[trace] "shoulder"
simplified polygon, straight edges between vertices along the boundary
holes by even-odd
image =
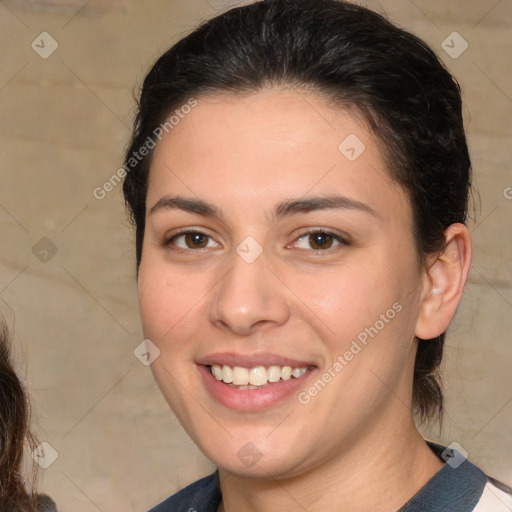
[[[37,499],[37,512],[57,512],[57,510],[55,502],[48,496],[44,494],[38,494]]]
[[[216,512],[221,500],[221,495],[218,471],[212,474],[194,482],[181,490],[150,510],[149,512]]]
[[[433,443],[428,441],[430,448],[446,463],[432,478],[405,506],[401,508],[399,512],[422,512],[427,509],[431,512],[510,512],[510,501],[512,497],[512,490],[505,485],[489,477],[456,450]]]
[[[510,512],[512,509],[512,489],[504,484],[490,477],[487,477],[487,481],[480,499],[473,512]]]

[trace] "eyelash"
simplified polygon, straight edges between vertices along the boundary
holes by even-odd
[[[298,235],[296,239],[293,243],[295,243],[300,240],[306,238],[311,235],[320,234],[332,237],[333,241],[339,242],[339,246],[346,246],[350,245],[347,239],[335,232],[328,229],[315,228],[313,229],[307,230]],[[323,252],[328,252],[338,246],[338,245],[324,249],[309,249],[316,253]]]
[[[162,243],[163,247],[167,247],[171,246],[172,242],[176,239],[184,235],[191,234],[200,234],[211,239],[213,238],[202,230],[196,229],[192,230],[188,228],[184,228],[183,230],[180,230],[171,236],[164,239]],[[189,248],[185,249],[179,247],[174,249],[178,251],[187,251],[198,250]]]
[[[339,242],[339,246],[347,246],[351,244],[347,240],[336,232],[326,229],[316,228],[300,233],[293,242],[294,243],[311,235],[320,234],[332,237],[333,241]],[[163,240],[162,245],[167,248],[178,238],[184,235],[191,234],[200,234],[213,240],[211,236],[201,230],[191,230],[187,228],[182,230]],[[309,249],[315,253],[328,252],[338,246],[338,245],[325,249]],[[188,248],[186,249],[178,247],[173,249],[181,252],[190,251],[196,251],[203,248]],[[288,244],[287,248],[293,244]],[[308,249],[299,249],[303,251]]]

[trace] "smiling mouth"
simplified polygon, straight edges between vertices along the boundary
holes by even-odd
[[[259,366],[250,368],[245,367],[214,364],[208,366],[209,371],[215,379],[224,383],[229,387],[241,390],[248,389],[259,389],[284,381],[292,379],[298,379],[316,367],[313,366],[305,366],[299,367],[272,365],[267,367],[263,366]]]

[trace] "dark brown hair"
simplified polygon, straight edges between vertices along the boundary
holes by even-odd
[[[420,263],[425,264],[425,256],[439,252],[445,245],[444,233],[449,224],[466,222],[471,181],[471,166],[463,125],[461,96],[459,85],[429,47],[417,37],[397,27],[375,12],[354,4],[337,0],[264,0],[231,10],[206,22],[178,42],[158,59],[144,80],[132,137],[123,166],[127,174],[123,186],[127,209],[136,228],[136,252],[137,272],[141,260],[145,225],[146,199],[152,151],[140,158],[139,149],[155,138],[156,131],[172,111],[189,100],[217,92],[243,93],[257,91],[267,86],[287,86],[312,90],[342,107],[357,110],[381,142],[391,177],[407,191],[413,213],[415,239]],[[445,333],[435,339],[420,340],[416,357],[413,390],[413,405],[421,420],[442,416],[443,397],[439,374]]]
[[[37,496],[31,491],[25,488],[26,483],[22,471],[23,456],[25,447],[32,449],[36,447],[36,442],[29,429],[30,409],[26,391],[13,368],[10,351],[10,336],[6,324],[0,318],[0,511],[5,512],[29,512],[35,510],[37,503]],[[33,489],[36,475],[34,471],[28,487]]]

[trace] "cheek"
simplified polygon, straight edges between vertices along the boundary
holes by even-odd
[[[294,278],[293,290],[307,308],[310,308],[325,325],[326,333],[329,338],[334,337],[345,340],[356,335],[361,330],[379,320],[379,315],[391,307],[400,294],[396,281],[396,276],[380,267],[373,261],[367,265],[360,261],[340,268],[335,269],[331,272],[305,275],[298,273]]]
[[[413,338],[416,312],[416,297],[409,292],[418,278],[413,265],[402,259],[400,265],[394,263],[397,257],[388,257],[381,253],[380,257],[360,258],[326,275],[321,273],[316,276],[296,275],[294,291],[306,306],[303,311],[310,309],[313,313],[310,318],[321,337],[332,364],[337,360],[336,383],[331,389],[333,401],[337,402],[341,389],[345,402],[356,403],[373,395],[375,404],[381,402],[384,389],[380,379],[395,383],[407,365]]]
[[[194,287],[190,277],[183,272],[174,274],[161,258],[152,254],[148,251],[141,262],[138,283],[138,293],[139,307],[144,337],[151,340],[160,350],[160,354],[151,365],[151,370],[162,393],[169,405],[186,424],[192,420],[184,420],[188,417],[187,394],[182,393],[182,383],[196,380],[195,366],[189,364],[192,358],[193,344],[189,343],[194,327],[198,322],[193,315],[202,314],[201,308],[200,294]]]
[[[139,307],[144,337],[149,339],[159,347],[161,355],[155,362],[153,370],[163,365],[174,374],[192,371],[194,367],[188,364],[194,357],[197,346],[195,341],[199,339],[206,327],[208,315],[208,307],[218,278],[216,273],[207,268],[199,270],[181,266],[170,265],[162,254],[150,247],[143,258],[139,269],[138,290]],[[178,360],[185,364],[177,365]]]
[[[165,283],[165,278],[154,266],[148,265],[146,259],[141,264],[139,272],[138,287],[138,297],[140,314],[145,337],[150,339],[155,342],[161,339],[164,334],[164,326],[171,324],[174,319],[172,314],[173,306],[172,294],[168,293]]]
[[[142,261],[140,266],[138,284],[138,295],[140,314],[145,337],[149,338],[159,346],[165,341],[170,342],[183,327],[187,325],[187,318],[200,303],[201,293],[194,284],[194,279],[185,272],[175,273],[170,272],[169,267],[165,262],[148,254]]]

